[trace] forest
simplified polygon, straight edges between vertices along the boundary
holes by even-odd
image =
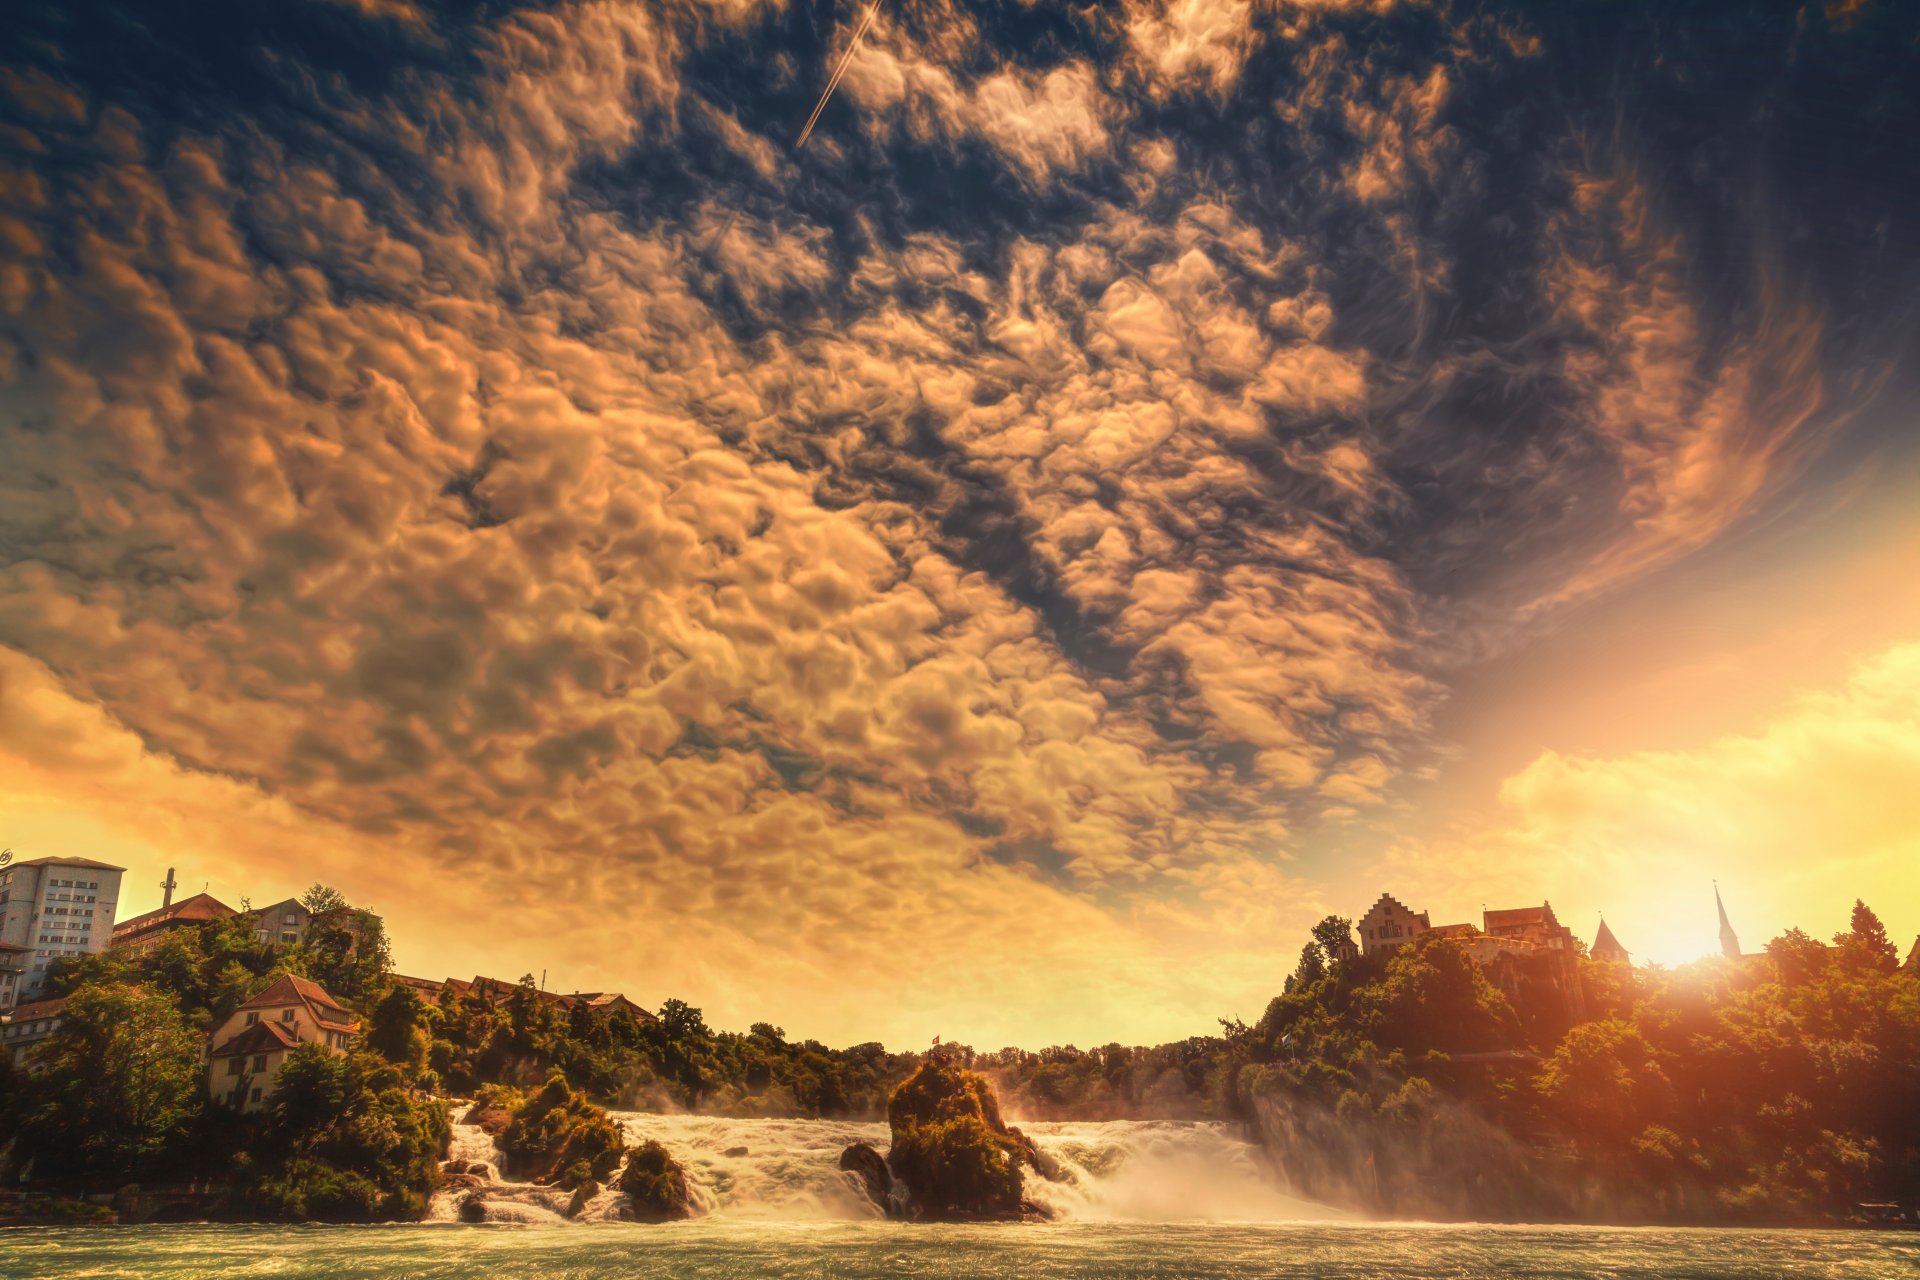
[[[1429,935],[1386,955],[1357,955],[1347,921],[1331,917],[1313,930],[1297,967],[1255,1025],[1222,1019],[1219,1033],[1152,1047],[944,1048],[940,1056],[986,1077],[1006,1114],[1021,1120],[1147,1118],[1226,1120],[1247,1126],[1297,1193],[1381,1216],[1685,1222],[1842,1221],[1857,1203],[1920,1198],[1920,973],[1904,967],[1876,915],[1862,903],[1830,944],[1793,929],[1750,958],[1710,958],[1675,969],[1578,959],[1585,1017],[1573,1022],[1495,987],[1457,941]],[[604,1180],[621,1150],[604,1132],[604,1109],[697,1111],[735,1116],[884,1118],[893,1093],[927,1057],[870,1043],[835,1049],[761,1021],[742,1033],[712,1029],[697,1006],[667,998],[653,1014],[597,1013],[543,994],[530,977],[503,993],[445,987],[434,1001],[394,978],[379,918],[363,914],[356,929],[318,929],[297,945],[263,944],[240,918],[178,931],[148,952],[86,955],[57,972],[66,1021],[16,1069],[0,1054],[0,1147],[13,1174],[75,1193],[149,1181],[219,1180],[231,1217],[351,1221],[418,1217],[441,1178],[452,1098],[481,1099],[534,1165],[573,1181]],[[210,1030],[284,972],[313,979],[360,1014],[363,1035],[344,1057],[308,1045],[295,1050],[263,1115],[242,1117],[208,1101],[202,1056]],[[338,906],[339,895],[316,885],[313,901]]]

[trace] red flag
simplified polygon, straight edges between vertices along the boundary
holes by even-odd
[[[941,1036],[935,1035],[932,1042],[934,1046],[938,1046],[941,1042]]]

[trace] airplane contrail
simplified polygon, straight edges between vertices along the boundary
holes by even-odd
[[[804,146],[823,110],[846,70],[864,34],[877,12],[879,0],[873,0],[855,31],[847,51],[834,72],[796,141],[796,150]]]

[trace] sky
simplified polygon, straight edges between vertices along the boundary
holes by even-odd
[[[1637,960],[1675,965],[1716,949],[1715,882],[1747,950],[1794,925],[1824,937],[1865,897],[1904,948],[1920,931],[1920,230],[1920,13],[1904,3],[1452,5],[1400,0],[886,0],[875,9],[823,0],[204,0],[138,3],[16,4],[0,52],[0,842],[21,857],[80,855],[127,867],[120,916],[157,906],[164,871],[237,907],[328,883],[386,917],[400,970],[687,999],[723,1027],[764,1019],[832,1043],[1147,1044],[1258,1017],[1322,915],[1358,916],[1384,891],[1446,923],[1545,900],[1585,939],[1603,917]],[[845,72],[803,148],[798,133],[851,44]]]

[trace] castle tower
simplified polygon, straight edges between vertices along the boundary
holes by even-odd
[[[1595,960],[1611,964],[1630,964],[1629,952],[1620,944],[1602,917],[1590,954]]]
[[[1737,960],[1741,958],[1741,951],[1738,939],[1726,913],[1718,891],[1716,881],[1714,888],[1719,921],[1719,937],[1723,954],[1729,958]]]

